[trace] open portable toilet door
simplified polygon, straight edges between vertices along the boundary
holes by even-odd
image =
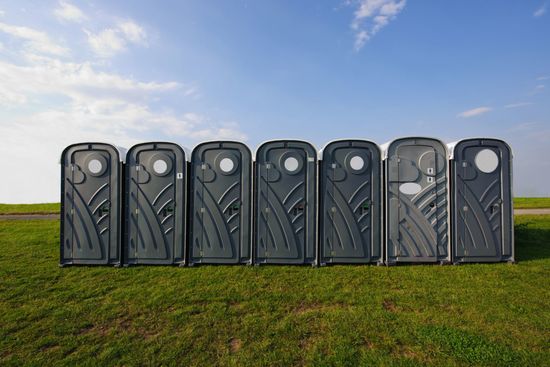
[[[453,259],[454,263],[469,262],[483,262],[514,261],[514,239],[512,177],[512,153],[510,148],[503,140],[487,138],[469,138],[448,145],[451,152],[452,202],[453,223],[452,236],[452,245]]]
[[[384,145],[384,154],[386,202],[386,263],[390,265],[399,262],[435,262],[446,263],[451,261],[449,233],[449,188],[447,154],[446,146],[440,141],[436,139],[423,137],[404,137]]]
[[[110,144],[93,142],[69,145],[61,154],[61,202],[60,265],[78,264],[93,265],[118,265],[120,261],[121,221],[121,211],[122,161],[125,151]]]
[[[333,141],[329,143],[319,152],[320,164],[319,180],[320,194],[319,212],[320,232],[319,240],[320,264],[335,263],[358,263],[383,262],[382,253],[382,176],[381,155],[379,147],[373,142],[362,140],[350,139]]]
[[[256,152],[255,175],[255,242],[254,263],[259,264],[269,263],[274,264],[316,264],[316,240],[317,154],[314,147],[307,142],[295,140],[275,140],[266,142],[260,145]]]

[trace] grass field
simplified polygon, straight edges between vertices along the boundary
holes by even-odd
[[[519,209],[538,208],[550,208],[550,198],[514,198],[514,208]]]
[[[43,204],[0,204],[0,215],[5,214],[55,214],[60,212],[60,203],[45,203]],[[550,198],[514,198],[514,208],[518,209],[535,208],[550,208]]]
[[[320,268],[280,266],[251,267],[241,266],[207,266],[191,268],[155,267],[112,268],[108,267],[80,267],[58,268],[58,221],[0,221],[0,365],[144,365],[240,366],[255,365],[419,365],[547,365],[550,358],[550,287],[550,216],[523,216],[517,218],[517,264],[484,264],[453,266],[339,266]]]
[[[60,203],[42,203],[40,204],[0,204],[0,214],[40,214],[55,214],[60,212]]]

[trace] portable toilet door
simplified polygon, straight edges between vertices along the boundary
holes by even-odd
[[[452,236],[453,262],[457,263],[466,262],[483,262],[514,261],[513,230],[512,173],[512,155],[510,147],[503,141],[496,139],[475,138],[462,140],[448,145],[451,150],[452,198],[453,223]]]
[[[261,145],[256,152],[256,168],[255,179],[256,201],[255,215],[256,219],[255,232],[255,263],[260,264],[266,263],[281,264],[316,264],[316,175],[317,155],[313,146],[307,142],[290,140],[269,141]]]
[[[440,141],[435,139],[419,137],[409,137],[395,140],[387,144],[385,152],[386,186],[386,224],[387,228],[386,243],[386,263],[390,265],[399,262],[435,262],[446,263],[450,262],[449,219],[447,150],[445,145]]]
[[[61,160],[61,214],[60,247],[60,266],[75,264],[120,265],[121,222],[121,194],[122,172],[121,152],[112,145],[101,143],[81,143],[68,146],[62,153]]]
[[[251,234],[252,156],[248,147],[242,143],[229,141],[204,142],[193,149],[191,164],[191,191],[192,199],[190,213],[191,221],[189,265],[200,264],[230,264],[251,263]]]
[[[133,146],[128,152],[126,162],[126,232],[123,256],[123,265],[142,264],[176,264],[183,265],[185,260],[186,206],[187,156],[183,148],[176,144],[165,142],[148,142]]]
[[[372,142],[361,140],[337,140],[326,145],[320,153],[320,171],[319,175],[320,197],[319,213],[320,227],[320,235],[319,244],[321,265],[329,263],[364,263],[377,262],[382,263],[382,249],[381,242],[382,222],[381,206],[382,202],[381,185],[382,181],[381,156],[378,146]]]

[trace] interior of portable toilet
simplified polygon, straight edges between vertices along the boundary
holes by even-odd
[[[190,216],[191,222],[189,260],[189,265],[210,263],[227,264],[251,263],[251,251],[252,161],[252,155],[248,147],[242,143],[230,141],[215,141],[200,144],[193,150],[191,162],[191,203]]]
[[[276,264],[316,264],[316,235],[317,157],[316,149],[309,143],[296,140],[274,140],[261,144],[257,150],[255,156],[255,242],[254,263],[259,264],[269,263]]]
[[[381,154],[378,146],[373,142],[362,140],[349,139],[332,141],[325,146],[319,153],[320,164],[319,177],[320,196],[319,211],[320,234],[319,239],[320,264],[335,263],[358,263],[383,262],[382,255],[382,193],[381,189],[382,177]]]
[[[123,265],[140,264],[176,264],[183,265],[185,260],[185,245],[187,202],[186,198],[187,186],[187,163],[188,155],[183,148],[176,144],[168,142],[148,142],[135,145],[128,151],[126,162],[126,197],[125,238],[123,252]]]
[[[514,243],[512,173],[512,153],[508,144],[501,140],[488,138],[471,138],[449,144],[452,184],[451,206],[453,215],[452,238],[453,261],[457,263],[466,262],[481,262],[514,261]]]
[[[385,213],[386,225],[386,261],[388,265],[399,262],[437,262],[446,263],[450,261],[449,211],[448,189],[449,185],[446,147],[440,140],[423,137],[404,137],[383,145],[384,153],[386,205]]]
[[[91,142],[71,145],[64,149],[61,156],[61,215],[60,238],[60,265],[79,264],[93,265],[120,264],[121,220],[121,212],[122,160],[125,156],[125,151],[110,144]]]

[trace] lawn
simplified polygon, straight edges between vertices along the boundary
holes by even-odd
[[[0,204],[0,215],[5,214],[56,214],[60,212],[60,203],[42,203],[40,204]]]
[[[518,209],[537,208],[550,208],[550,198],[528,198],[523,197],[519,198],[514,198],[514,208]]]
[[[550,324],[550,216],[523,216],[517,218],[517,264],[484,264],[453,266],[337,266],[320,268],[281,266],[207,266],[191,268],[155,267],[112,268],[108,267],[58,267],[58,221],[0,221],[0,365],[144,365],[238,366],[257,365],[419,365],[546,365],[550,359],[548,328]]]

